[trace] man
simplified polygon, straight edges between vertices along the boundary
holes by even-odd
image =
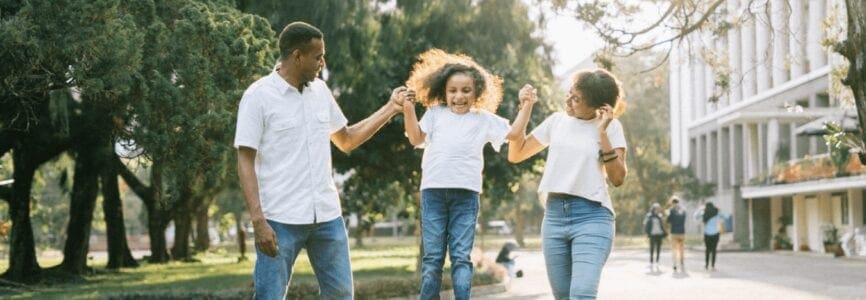
[[[675,197],[672,197],[671,202],[672,207],[670,209],[668,214],[667,221],[670,227],[670,239],[673,257],[673,269],[675,272],[679,269],[677,267],[678,263],[680,268],[679,270],[684,271],[684,251],[685,231],[686,211],[679,203],[679,199]]]
[[[343,152],[349,152],[367,140],[393,116],[402,109],[402,87],[395,89],[388,103],[364,120],[347,127],[347,121],[327,85],[316,77],[324,66],[325,47],[322,32],[311,25],[301,22],[295,22],[286,26],[279,36],[280,67],[252,84],[245,92],[239,106],[235,146],[238,150],[238,170],[240,181],[254,227],[257,257],[254,273],[255,299],[284,299],[290,281],[294,262],[300,250],[305,247],[320,287],[321,297],[327,299],[351,299],[353,295],[353,282],[348,251],[348,238],[332,173],[330,141]]]

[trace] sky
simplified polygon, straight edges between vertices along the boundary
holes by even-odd
[[[601,48],[603,43],[591,30],[587,28],[580,22],[575,19],[573,15],[566,12],[554,13],[550,11],[549,7],[544,7],[540,8],[536,5],[528,4],[530,8],[530,15],[534,16],[538,14],[539,9],[543,9],[547,12],[548,18],[545,34],[545,38],[554,49],[554,56],[556,62],[553,68],[554,74],[559,77],[582,61],[588,57],[596,50]]]

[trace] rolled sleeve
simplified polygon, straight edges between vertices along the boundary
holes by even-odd
[[[241,100],[239,105],[234,146],[236,149],[242,146],[255,149],[259,148],[262,135],[264,131],[264,120],[262,108],[256,100],[252,93],[245,93]]]
[[[614,119],[609,125],[607,132],[608,138],[610,142],[613,149],[622,148],[626,148],[627,146],[626,140],[624,134],[624,130],[622,125],[618,120]]]

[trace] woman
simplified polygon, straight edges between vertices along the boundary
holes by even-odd
[[[533,105],[537,100],[534,87],[525,85],[519,93],[521,107],[509,134],[509,161],[515,163],[525,160],[549,146],[547,160],[539,188],[539,193],[547,196],[546,209],[542,226],[543,249],[549,281],[556,299],[580,298],[595,299],[601,271],[611,249],[614,232],[613,207],[608,193],[606,178],[615,186],[622,185],[626,174],[625,151],[626,144],[622,126],[614,117],[615,111],[620,114],[624,107],[621,84],[609,71],[598,69],[589,71],[581,71],[574,76],[569,94],[566,99],[566,111],[553,113],[527,136],[525,132]]]
[[[714,206],[712,202],[707,202],[703,210],[702,219],[704,226],[705,259],[705,269],[710,270],[715,270],[715,265],[717,249],[720,233],[720,226],[724,226],[724,220],[719,212],[718,208]]]
[[[650,240],[650,267],[658,263],[662,241],[667,234],[664,228],[661,206],[657,203],[653,203],[650,210],[647,214],[644,220],[644,229]]]

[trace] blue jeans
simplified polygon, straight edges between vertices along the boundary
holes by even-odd
[[[446,248],[450,249],[451,273],[452,283],[455,299],[469,299],[471,294],[471,284],[473,277],[473,265],[470,258],[470,254],[473,246],[479,205],[479,193],[470,190],[460,189],[445,189],[433,188],[422,190],[421,195],[422,235],[422,241],[424,253],[422,261],[422,277],[420,299],[438,299],[441,286],[443,267]]]
[[[301,249],[305,248],[320,287],[320,294],[323,299],[353,299],[353,280],[349,258],[348,237],[342,216],[333,220],[324,223],[297,225],[284,224],[268,220],[276,235],[279,250],[277,257],[270,257],[262,252],[256,247],[257,256],[254,273],[255,294],[254,299],[284,299],[291,279],[293,265]]]
[[[558,194],[548,197],[545,214],[542,226],[542,242],[548,277],[555,299],[595,299],[597,292],[601,271],[611,250],[614,233],[614,221],[611,212],[599,203],[576,196]]]

